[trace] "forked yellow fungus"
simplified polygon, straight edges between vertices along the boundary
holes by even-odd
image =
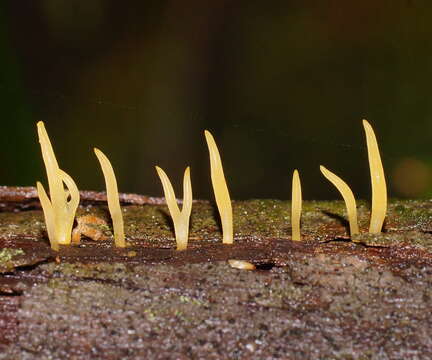
[[[59,168],[52,146],[45,128],[44,123],[41,121],[37,123],[38,135],[48,180],[50,197],[49,198],[42,184],[37,181],[37,190],[44,214],[48,235],[52,249],[58,251],[60,243],[66,245],[71,243],[71,234],[76,211],[79,204],[80,197],[78,188],[73,180],[69,175]]]
[[[366,136],[371,180],[372,188],[372,207],[369,231],[371,233],[380,233],[385,219],[387,208],[387,193],[385,177],[378,146],[375,134],[370,124],[365,120],[363,120],[363,124]]]
[[[219,152],[213,136],[209,131],[205,130],[205,135],[210,155],[211,174],[211,178],[216,201],[216,202],[221,219],[223,236],[223,244],[233,244],[233,220],[231,200],[225,178]]]
[[[164,191],[166,202],[173,221],[177,246],[177,250],[184,250],[187,248],[189,229],[189,223],[192,206],[192,189],[190,175],[190,169],[188,166],[184,172],[183,187],[183,201],[182,210],[180,211],[171,182],[165,172],[160,167],[156,166],[156,169],[162,183]]]
[[[319,166],[322,173],[338,190],[341,194],[345,202],[347,210],[350,228],[350,234],[351,236],[359,233],[358,223],[357,218],[357,211],[355,198],[352,191],[346,183],[339,177],[327,169],[323,166]]]
[[[113,168],[110,162],[106,156],[98,149],[94,147],[94,151],[100,163],[103,173],[106,185],[107,198],[109,211],[112,219],[114,234],[115,246],[124,248],[126,245],[125,239],[123,217],[120,205],[117,183]]]
[[[300,225],[302,206],[302,200],[301,185],[298,171],[294,170],[293,174],[292,183],[292,209],[291,213],[292,235],[292,240],[297,241],[301,241],[300,229]]]

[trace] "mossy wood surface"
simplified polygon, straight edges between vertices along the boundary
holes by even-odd
[[[233,245],[222,245],[216,208],[208,202],[198,201],[193,204],[189,247],[186,251],[177,251],[171,222],[162,199],[133,195],[121,195],[128,248],[114,248],[104,193],[83,192],[78,216],[91,214],[106,221],[108,225],[88,225],[106,236],[107,240],[94,241],[84,236],[79,246],[61,246],[59,253],[51,251],[47,238],[42,214],[33,188],[1,188],[0,193],[0,305],[0,359],[116,359],[120,358],[185,359],[276,359],[411,359],[432,357],[432,321],[428,313],[432,307],[432,201],[391,201],[383,235],[368,235],[369,207],[364,201],[358,204],[360,235],[349,239],[344,202],[303,202],[302,242],[291,242],[290,201],[252,200],[233,203],[235,241]],[[256,271],[233,270],[226,261],[230,259],[248,260],[258,266]]]

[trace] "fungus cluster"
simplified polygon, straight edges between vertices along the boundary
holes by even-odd
[[[161,168],[156,166],[157,172],[161,180],[164,189],[165,199],[173,221],[177,246],[177,250],[184,250],[187,248],[189,229],[189,221],[192,208],[192,189],[190,175],[190,169],[188,166],[184,172],[183,187],[183,199],[182,210],[179,209],[173,188],[169,179],[165,172]]]
[[[59,250],[59,244],[66,245],[70,244],[73,224],[80,197],[78,189],[72,178],[65,172],[59,168],[54,152],[43,122],[38,122],[37,127],[42,154],[46,169],[49,187],[50,199],[48,196],[42,184],[37,181],[37,189],[39,198],[43,209],[48,236],[53,250]]]
[[[372,128],[368,121],[363,120],[363,126],[365,131],[367,144],[369,165],[370,171],[372,190],[372,207],[369,231],[371,233],[380,233],[385,219],[387,208],[387,193],[385,177],[376,137]],[[320,167],[321,172],[340,192],[345,202],[347,210],[350,228],[350,232],[351,236],[359,233],[356,204],[355,198],[351,189],[343,180],[323,166]]]
[[[42,121],[37,124],[39,140],[48,180],[50,197],[49,198],[42,184],[37,181],[37,190],[44,214],[48,236],[52,249],[58,251],[60,245],[71,245],[71,234],[77,208],[79,204],[79,191],[73,179],[59,167],[50,141]],[[387,193],[383,167],[376,138],[373,129],[367,121],[363,119],[363,125],[365,130],[372,187],[372,208],[369,233],[380,233],[385,219],[387,207]],[[232,244],[234,239],[233,232],[233,214],[231,200],[225,178],[219,150],[211,133],[207,129],[204,133],[209,152],[212,185],[222,225],[222,243],[227,244]],[[192,189],[189,166],[184,173],[182,211],[179,208],[173,187],[167,175],[160,167],[156,166],[156,170],[162,184],[168,209],[173,220],[177,250],[186,250],[188,242],[190,217],[192,208]],[[122,248],[127,246],[125,237],[122,211],[120,205],[117,183],[113,168],[109,160],[100,150],[95,148],[94,151],[102,169],[105,181],[108,206],[113,226],[115,246]],[[324,167],[320,166],[321,173],[336,187],[341,194],[345,202],[347,210],[351,236],[359,233],[356,204],[355,198],[349,186],[339,177]],[[292,240],[301,241],[301,227],[302,197],[301,184],[298,169],[293,171],[292,184],[291,218]],[[237,260],[231,260],[230,265],[237,268],[252,269],[253,265]],[[80,231],[74,234],[74,243],[79,243]]]

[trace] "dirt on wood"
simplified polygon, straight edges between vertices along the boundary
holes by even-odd
[[[432,305],[432,201],[394,201],[390,204],[384,232],[378,235],[368,235],[369,205],[362,201],[358,206],[361,235],[349,238],[343,202],[304,202],[302,222],[302,242],[290,240],[290,202],[274,200],[252,200],[233,203],[235,238],[234,245],[221,245],[220,225],[214,205],[204,201],[195,202],[192,211],[190,241],[187,251],[176,251],[172,225],[163,199],[134,195],[121,195],[128,246],[124,249],[114,248],[109,218],[103,193],[87,192],[77,216],[101,218],[94,227],[104,240],[92,239],[91,231],[83,234],[79,245],[61,247],[59,252],[52,251],[48,242],[42,213],[33,188],[4,188],[0,189],[0,287],[0,359],[244,359],[415,359],[432,358],[431,321],[428,312]],[[228,263],[231,258],[255,263],[256,271],[233,269]]]

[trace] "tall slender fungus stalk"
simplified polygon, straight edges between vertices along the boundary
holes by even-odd
[[[327,169],[323,166],[319,166],[322,173],[338,190],[341,194],[345,202],[347,210],[350,228],[350,234],[351,236],[359,233],[358,223],[357,218],[357,211],[355,198],[352,191],[346,183],[339,177]]]
[[[171,182],[165,172],[160,167],[156,166],[156,169],[161,181],[164,191],[166,202],[172,218],[173,220],[177,246],[177,250],[184,250],[187,248],[189,229],[189,223],[192,206],[192,189],[190,175],[190,169],[188,166],[184,172],[183,187],[183,200],[182,211],[180,211]]]
[[[74,181],[69,175],[59,168],[52,146],[45,128],[44,123],[41,121],[37,123],[38,135],[48,180],[50,197],[49,198],[42,184],[37,181],[37,190],[44,214],[48,235],[52,249],[58,251],[59,249],[59,244],[70,244],[73,224],[80,197],[78,189]]]
[[[118,191],[117,183],[114,171],[110,162],[108,158],[98,149],[94,147],[94,151],[100,163],[103,173],[106,185],[107,198],[109,211],[112,219],[114,234],[115,246],[123,248],[126,246],[125,238],[124,229],[123,217],[120,205]]]
[[[302,199],[301,184],[298,171],[294,170],[293,174],[292,183],[292,209],[291,213],[292,235],[292,240],[297,241],[301,240],[300,230],[300,226],[302,206]]]
[[[372,188],[372,208],[369,231],[371,233],[380,233],[385,219],[387,207],[387,193],[385,177],[378,146],[375,134],[370,124],[365,120],[363,120],[363,124],[366,135],[371,180]]]
[[[211,174],[211,178],[216,201],[216,202],[221,219],[223,236],[223,244],[233,244],[233,220],[231,200],[225,178],[219,152],[213,136],[209,131],[205,130],[205,136],[210,155]]]

